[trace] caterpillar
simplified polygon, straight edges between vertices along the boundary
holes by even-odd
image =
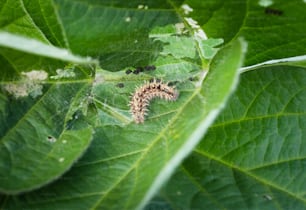
[[[168,85],[168,83],[164,83],[160,80],[158,79],[154,79],[137,88],[131,98],[131,100],[129,104],[130,106],[132,116],[135,123],[140,124],[138,123],[143,123],[147,114],[148,109],[147,108],[149,104],[151,99],[155,98],[159,98],[164,99],[170,101],[174,101],[178,99],[179,93],[175,88]]]

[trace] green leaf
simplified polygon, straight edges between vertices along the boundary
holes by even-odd
[[[10,0],[0,1],[0,17],[1,15],[0,23],[0,27],[1,31],[11,32],[30,39],[34,39],[48,44],[52,44],[56,46],[63,47],[67,47],[67,40],[65,40],[63,32],[57,15],[54,9],[54,3],[50,0],[41,1],[37,0],[24,0],[20,1]]]
[[[161,27],[179,22],[178,16],[170,4],[164,1],[160,0],[143,3],[136,1],[130,1],[126,2],[120,1],[104,1],[90,0],[82,1],[60,0],[54,0],[57,7],[68,39],[70,48],[74,53],[86,56],[99,57],[102,68],[113,71],[118,71],[128,66],[142,66],[152,63],[157,57],[161,47],[157,42],[153,43],[151,39],[148,39],[149,33],[155,27]]]
[[[124,82],[124,89],[121,93],[116,79],[120,79],[125,73],[110,74],[100,71],[96,79],[103,78],[101,82],[96,83],[93,90],[94,99],[98,111],[94,139],[91,146],[83,158],[59,181],[47,187],[20,197],[8,198],[7,203],[7,208],[21,208],[25,207],[34,208],[60,208],[71,209],[80,204],[86,209],[90,208],[101,209],[133,209],[143,207],[169,177],[174,169],[199,141],[204,133],[224,104],[226,99],[237,83],[238,71],[243,55],[244,43],[237,41],[220,51],[214,59],[206,76],[204,70],[197,70],[203,76],[197,81],[177,84],[177,88],[180,92],[179,100],[170,104],[166,102],[153,103],[150,107],[151,112],[144,124],[136,124],[130,121],[127,103],[130,90],[133,90],[139,79],[131,75],[130,81]],[[37,195],[48,193],[57,196],[43,197],[36,201]],[[175,68],[179,63],[168,64],[168,69]],[[188,123],[191,118],[193,123]],[[122,202],[114,202],[118,199]]]
[[[305,129],[305,113],[306,93],[305,89],[306,75],[305,67],[293,67],[289,64],[263,68],[243,74],[237,91],[228,104],[226,108],[211,127],[206,136],[192,154],[183,164],[162,192],[160,198],[160,203],[169,205],[174,208],[191,209],[203,208],[214,209],[306,209],[305,194],[305,156],[306,152]]]
[[[201,53],[203,54],[204,58],[208,59],[212,59],[218,50],[216,47],[221,44],[223,43],[223,39],[209,39],[207,40],[203,40],[200,44],[201,48]]]
[[[63,48],[69,48],[68,40],[66,38],[64,30],[63,32],[63,27],[56,11],[56,8],[52,0],[47,0],[41,1],[39,0],[24,0],[20,1],[25,12],[32,20],[33,25],[35,25],[48,40],[52,45],[57,46]],[[23,27],[20,31],[24,31]],[[30,34],[26,33],[25,35],[27,36]]]
[[[35,25],[32,21],[31,18],[25,9],[22,1],[19,1],[9,0],[7,1],[1,1],[0,3],[1,13],[0,26],[1,30],[9,32],[14,32],[19,34],[20,35],[28,36],[30,38],[34,38],[43,42],[47,43],[48,41],[45,37]],[[23,30],[26,28],[28,30]]]
[[[0,154],[0,168],[1,174],[0,191],[10,194],[22,192],[37,188],[55,179],[64,173],[83,153],[89,145],[92,135],[92,129],[84,118],[84,108],[87,98],[85,94],[89,94],[92,73],[89,67],[70,66],[65,63],[49,59],[54,58],[60,60],[88,64],[97,62],[88,58],[84,58],[74,55],[69,50],[61,48],[68,46],[61,24],[52,1],[13,1],[9,0],[0,2],[1,8],[0,17],[0,60],[1,64],[0,81],[0,120],[1,124],[0,133],[1,139]]]
[[[159,40],[165,43],[172,43],[169,45],[164,46],[163,53],[163,55],[167,55],[170,54],[174,56],[176,58],[182,58],[186,57],[195,58],[196,54],[195,42],[189,38],[185,37],[174,37],[169,36],[171,37],[164,37],[156,38],[156,40]],[[189,50],[192,49],[193,47],[193,50]]]
[[[209,37],[219,38],[222,37],[226,43],[237,37],[244,37],[248,44],[248,50],[244,65],[252,65],[272,59],[277,59],[302,55],[306,54],[305,44],[306,44],[305,38],[306,18],[305,13],[306,5],[304,1],[296,0],[291,1],[273,0],[269,6],[261,3],[261,1],[241,1],[231,0],[225,1],[221,0],[209,1],[188,0],[183,3],[190,6],[194,11],[187,15],[198,21],[208,36]]]
[[[68,50],[62,47],[69,47],[63,30],[62,25],[56,12],[54,3],[50,0],[43,1],[33,0],[26,0],[20,1],[8,0],[0,2],[1,11],[0,12],[0,46],[38,55],[76,63],[97,63],[97,61],[92,60],[88,57],[84,58],[74,55]]]
[[[66,79],[60,83],[48,78],[48,72],[45,70],[36,70],[20,72],[20,79],[15,81],[6,81],[0,82],[1,87],[0,96],[0,120],[1,124],[0,133],[0,137],[1,141],[0,145],[0,173],[1,177],[0,187],[0,191],[11,194],[29,190],[41,186],[63,174],[85,150],[88,146],[92,137],[92,128],[87,124],[81,111],[82,103],[86,102],[84,96],[90,91],[90,83],[84,78],[89,77],[85,74],[85,69],[74,67],[75,77]]]
[[[172,43],[164,46],[163,50],[162,55],[168,55],[170,54],[174,56],[172,57],[179,58],[183,58],[187,57],[192,58],[196,58],[196,42],[195,42],[186,37],[164,36],[159,37],[156,35],[154,35],[155,39],[165,43]],[[209,39],[205,40],[201,40],[199,44],[199,48],[201,52],[201,53],[205,59],[212,59],[218,50],[219,49],[215,48],[217,46],[223,43],[223,39]]]

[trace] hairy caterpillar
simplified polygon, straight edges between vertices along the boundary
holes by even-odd
[[[156,79],[151,80],[153,81],[147,82],[141,86],[136,89],[134,94],[132,95],[130,103],[131,112],[134,120],[137,124],[139,123],[143,123],[148,110],[147,107],[149,104],[151,99],[155,98],[159,98],[164,99],[170,101],[174,101],[178,98],[179,94],[179,93],[175,88],[170,86],[166,83],[164,83],[160,80]]]

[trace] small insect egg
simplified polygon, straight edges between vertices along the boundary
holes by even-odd
[[[116,86],[120,88],[123,88],[124,86],[124,84],[122,83],[118,83]]]
[[[140,71],[138,72],[143,72],[144,70],[144,68],[142,67],[137,67],[136,70]]]
[[[129,74],[133,72],[131,71],[133,70],[129,69],[127,71],[126,69],[126,74]]]
[[[155,70],[157,68],[153,65],[147,65],[146,67],[145,65],[145,70],[150,71],[151,70]]]

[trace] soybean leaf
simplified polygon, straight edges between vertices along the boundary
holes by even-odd
[[[164,206],[169,209],[194,209],[206,207],[212,209],[305,209],[305,154],[305,103],[306,97],[305,86],[306,74],[305,67],[293,67],[289,64],[263,68],[243,74],[238,89],[229,102],[226,108],[211,127],[206,136],[190,157],[186,159],[180,168],[162,192],[160,197],[151,203],[151,207]]]
[[[84,118],[83,110],[86,105],[91,86],[92,76],[92,66],[80,66],[50,59],[42,56],[52,57],[58,59],[84,63],[92,63],[92,61],[75,56],[67,50],[60,49],[54,45],[67,46],[59,30],[60,25],[53,13],[48,18],[43,20],[40,16],[46,16],[47,11],[54,11],[50,0],[30,6],[33,1],[1,1],[0,48],[0,60],[1,64],[0,79],[0,134],[1,138],[0,149],[0,170],[1,176],[0,191],[8,194],[17,193],[37,188],[55,179],[68,170],[87,148],[92,138],[92,129]],[[29,6],[32,13],[28,13],[27,6]],[[46,27],[37,27],[42,24]],[[64,56],[58,53],[65,52]],[[42,13],[36,15],[38,11]]]
[[[179,21],[178,16],[169,3],[161,0],[155,1],[149,1],[146,3],[140,3],[134,0],[126,2],[120,1],[104,1],[90,0],[82,1],[60,0],[55,0],[62,22],[65,28],[65,33],[69,42],[70,49],[75,53],[85,56],[99,57],[101,67],[109,71],[119,71],[128,66],[133,66],[135,67],[148,64],[155,60],[159,53],[161,47],[157,42],[153,43],[151,39],[148,39],[149,33],[152,29],[158,26],[162,27],[169,24],[174,24]]]
[[[1,113],[0,118],[1,126],[0,130],[1,136],[1,162],[0,166],[1,176],[0,188],[2,192],[9,193],[15,193],[31,189],[36,188],[54,179],[66,171],[83,152],[87,148],[92,137],[92,130],[84,120],[81,112],[82,104],[86,98],[82,98],[90,91],[88,80],[83,78],[84,68],[80,74],[81,69],[77,68],[73,69],[73,73],[78,77],[79,81],[72,79],[61,82],[55,82],[48,78],[48,72],[45,70],[19,71],[11,67],[20,74],[20,79],[16,81],[1,81]],[[81,123],[83,126],[76,126]]]
[[[194,9],[188,15],[198,21],[208,36],[218,38],[222,37],[226,43],[237,37],[244,37],[249,46],[244,65],[250,65],[257,64],[264,61],[302,55],[306,54],[305,43],[306,45],[305,37],[306,19],[305,12],[306,5],[304,1],[297,0],[289,1],[274,0],[272,1],[261,0],[253,1],[238,1],[234,0],[224,1],[220,0],[206,1],[188,0],[183,3]]]
[[[219,51],[212,63],[208,73],[199,66],[194,69],[190,69],[190,65],[184,60],[161,56],[156,63],[157,71],[151,75],[165,74],[169,71],[187,72],[193,70],[198,79],[191,81],[181,78],[176,87],[181,93],[178,101],[167,104],[170,102],[156,101],[150,105],[150,113],[144,124],[139,125],[131,121],[131,117],[128,113],[128,103],[130,90],[133,90],[141,78],[149,77],[150,73],[144,74],[140,77],[130,75],[130,79],[123,81],[124,87],[121,91],[119,84],[126,72],[108,73],[102,70],[97,71],[96,80],[92,91],[97,112],[97,117],[95,123],[95,132],[92,144],[82,159],[66,174],[56,182],[42,189],[16,197],[8,197],[4,206],[9,209],[20,208],[68,209],[79,208],[87,209],[91,208],[98,209],[133,209],[143,207],[169,177],[174,169],[199,141],[206,130],[223,106],[227,97],[233,90],[237,83],[239,67],[241,64],[245,47],[243,41],[237,41]],[[167,62],[167,70],[163,66],[163,62]],[[37,195],[49,195],[47,196],[39,196],[39,201]],[[192,45],[190,50],[195,49]]]

